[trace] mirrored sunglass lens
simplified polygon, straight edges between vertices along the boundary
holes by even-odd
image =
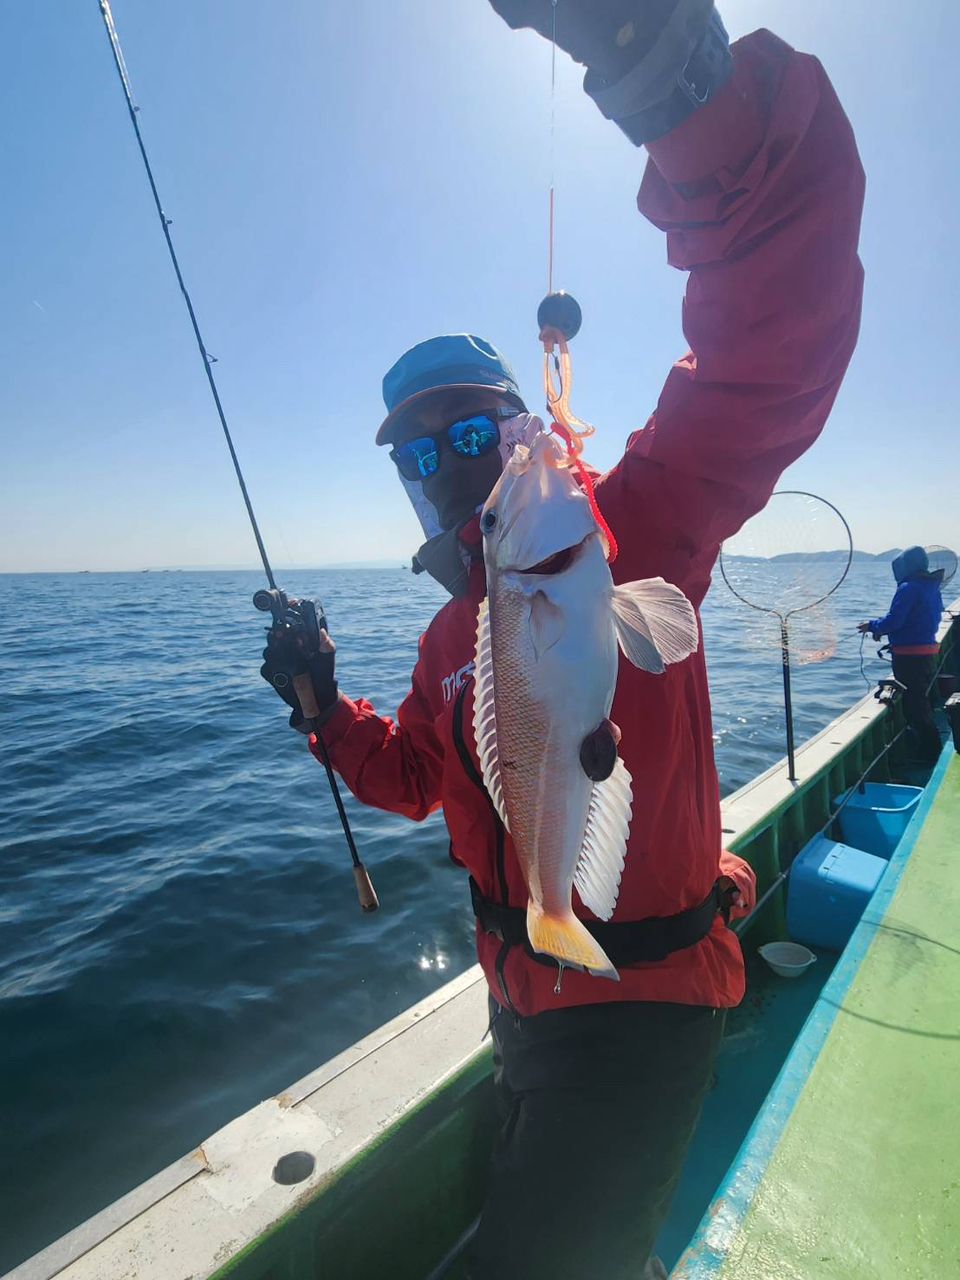
[[[439,460],[436,442],[428,436],[404,442],[395,449],[395,460],[403,475],[410,480],[426,478],[434,474],[438,468]]]
[[[448,438],[453,449],[461,456],[478,457],[484,455],[499,442],[499,431],[495,422],[489,417],[481,415],[453,424],[448,430]]]

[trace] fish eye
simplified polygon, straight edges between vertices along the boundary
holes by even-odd
[[[483,532],[489,532],[495,528],[497,521],[497,513],[493,510],[489,510],[484,515],[481,522]]]

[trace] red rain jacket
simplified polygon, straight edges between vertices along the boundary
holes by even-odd
[[[720,544],[765,505],[782,470],[814,442],[825,423],[856,342],[863,286],[857,247],[864,181],[852,131],[819,61],[794,51],[768,31],[759,31],[734,45],[734,77],[714,100],[653,145],[637,203],[642,213],[666,233],[669,262],[689,273],[682,323],[691,351],[671,369],[653,417],[630,437],[623,459],[597,483],[598,502],[621,547],[612,571],[618,583],[660,575],[680,587],[697,608],[705,597]],[[527,893],[509,837],[501,834],[481,785],[472,731],[472,664],[478,604],[486,590],[482,560],[472,568],[470,596],[448,601],[423,635],[410,691],[393,723],[365,701],[343,700],[323,730],[335,767],[360,801],[420,821],[442,804],[455,859],[467,868],[487,898],[525,908]],[[752,872],[723,848],[705,659],[702,648],[658,677],[621,662],[612,718],[622,728],[621,754],[633,780],[633,817],[615,922],[671,915],[702,902],[722,869],[736,876],[748,901],[753,895]],[[557,969],[478,931],[479,957],[494,996],[526,1016],[565,1005],[647,999],[727,1008],[739,1002],[745,988],[739,942],[719,917],[706,939],[659,962],[623,969],[619,983],[565,970],[560,994],[555,993]]]

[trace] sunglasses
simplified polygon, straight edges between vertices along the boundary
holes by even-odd
[[[494,408],[454,422],[437,434],[420,436],[400,443],[391,450],[390,455],[401,474],[407,481],[418,481],[434,475],[439,469],[443,449],[448,448],[460,458],[479,458],[487,455],[501,444],[499,422],[521,415],[521,410],[513,408]]]

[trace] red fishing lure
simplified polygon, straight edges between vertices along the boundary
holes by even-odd
[[[560,436],[566,447],[569,463],[573,468],[607,544],[607,560],[611,565],[618,556],[618,546],[615,536],[600,511],[596,498],[593,479],[582,460],[583,441],[594,433],[595,428],[577,418],[569,408],[569,398],[572,382],[572,369],[566,337],[557,329],[544,328],[539,336],[544,345],[544,382],[548,409],[552,417],[551,430]],[[553,373],[555,369],[560,385],[554,386]],[[559,347],[559,356],[554,354],[554,347]]]

